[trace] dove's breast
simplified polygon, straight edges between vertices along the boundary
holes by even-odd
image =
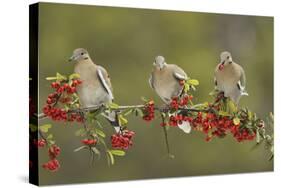
[[[80,79],[82,80],[82,84],[77,87],[77,92],[81,103],[83,107],[88,107],[105,103],[111,102],[111,98],[110,97],[101,84],[98,78],[97,71],[97,67],[95,64],[91,63],[91,64],[86,63],[82,64],[82,62],[80,66],[76,66],[74,71],[80,75]]]
[[[163,69],[161,70],[155,70],[159,72],[154,72],[153,79],[154,77],[154,81],[153,85],[156,92],[164,101],[164,102],[169,103],[172,97],[178,96],[182,91],[182,87],[183,88],[175,78],[173,74],[173,72],[168,69]]]
[[[224,92],[226,97],[228,97],[234,93],[239,92],[238,86],[237,85],[239,81],[241,76],[241,72],[236,70],[234,66],[228,65],[222,70],[220,70],[216,71],[215,76],[217,82],[217,86],[219,90]]]

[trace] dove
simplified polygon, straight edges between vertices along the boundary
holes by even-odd
[[[94,63],[91,58],[87,50],[82,48],[78,48],[73,51],[73,55],[69,59],[70,62],[75,62],[74,72],[80,75],[80,79],[82,80],[82,84],[77,87],[77,92],[81,105],[85,108],[103,104],[108,104],[112,102],[114,98],[113,96],[111,83],[110,78],[105,68],[101,66]],[[117,117],[115,112],[108,112],[108,115],[103,114],[111,123],[118,132],[120,125],[116,119]]]
[[[226,51],[225,51],[220,54],[220,62],[217,66],[215,70],[215,74],[214,78],[215,84],[215,89],[221,92],[223,92],[225,97],[229,97],[237,106],[242,95],[248,96],[248,94],[245,89],[246,85],[246,78],[244,70],[239,64],[235,63],[232,59],[231,53]]]
[[[149,79],[149,84],[150,86],[157,94],[162,100],[165,104],[169,105],[173,98],[176,97],[180,97],[183,92],[184,88],[184,84],[181,84],[182,82],[187,80],[187,76],[183,69],[182,69],[178,66],[174,64],[168,64],[165,62],[165,58],[162,56],[156,56],[154,63],[153,61],[153,66],[154,66]],[[184,132],[188,133],[191,131],[191,127],[188,121],[183,121],[182,124],[178,124],[178,127],[184,131]]]

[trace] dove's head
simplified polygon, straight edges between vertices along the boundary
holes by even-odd
[[[166,66],[165,58],[162,56],[158,56],[155,58],[155,62],[154,60],[153,65],[157,68],[161,70],[162,69]]]
[[[72,55],[69,59],[70,62],[76,61],[77,62],[84,60],[90,59],[90,57],[86,49],[80,48],[78,48],[74,50]]]
[[[232,64],[232,58],[230,52],[225,51],[221,53],[220,56],[220,61],[219,70],[223,70],[225,66],[227,66],[231,64]]]

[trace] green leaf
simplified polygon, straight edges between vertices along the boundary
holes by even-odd
[[[252,112],[250,111],[248,111],[248,119],[251,121],[253,118]]]
[[[30,127],[31,132],[33,132],[37,131],[38,127],[37,126],[33,124],[29,124],[29,129]]]
[[[224,111],[220,111],[217,113],[221,116],[230,116],[230,114],[228,112]]]
[[[92,120],[96,120],[96,117],[101,114],[101,112],[104,110],[100,108],[101,109],[98,109],[93,112],[88,113],[89,118]]]
[[[260,136],[259,129],[257,129],[256,132],[256,143],[258,143],[259,144],[261,139]]]
[[[103,144],[106,149],[107,146],[103,138],[99,138],[99,142]]]
[[[141,99],[143,102],[147,103],[149,100],[142,96]]]
[[[118,115],[118,117],[120,125],[126,125],[128,122],[128,120],[121,115]]]
[[[199,81],[195,79],[191,79],[187,80],[187,83],[191,85],[195,86],[199,85]]]
[[[110,163],[113,165],[114,165],[114,157],[110,150],[107,150],[108,155],[110,159]]]
[[[88,147],[84,145],[84,146],[79,147],[74,150],[74,152],[77,152],[83,149],[87,148]]]
[[[233,120],[234,125],[239,125],[240,123],[240,119],[237,117],[236,116]]]
[[[50,80],[48,81],[53,80],[57,80],[57,77],[46,77],[46,80]]]
[[[128,110],[128,111],[124,113],[124,116],[127,116],[133,112],[133,109],[132,109]]]
[[[125,154],[126,153],[122,150],[110,150],[110,153],[114,154],[112,155],[120,156],[124,156]]]
[[[190,85],[191,89],[195,91],[196,89],[194,85]]]
[[[201,103],[191,106],[191,108],[198,109],[203,109],[208,107],[209,105],[209,103],[207,102],[203,102],[205,103]]]
[[[189,84],[185,82],[184,87],[184,92],[187,93],[190,89],[190,85]]]
[[[135,108],[135,115],[138,116],[143,117],[144,115],[143,111],[141,109],[137,108]]]
[[[212,90],[209,94],[209,95],[214,96],[215,96],[220,92],[216,89]]]
[[[44,132],[45,133],[49,132],[47,131],[53,126],[50,124],[46,124],[42,125],[39,127],[40,131]]]
[[[57,72],[56,75],[58,81],[59,81],[67,80],[67,76],[66,78],[65,76],[60,74],[60,73]]]
[[[238,112],[237,111],[237,107],[233,101],[229,99],[227,102],[227,105],[230,113]]]
[[[80,77],[81,76],[77,73],[74,73],[69,76],[69,80],[75,79],[79,79]]]
[[[48,141],[50,145],[54,145],[55,143],[55,141],[51,140]]]
[[[97,129],[95,129],[96,133],[100,136],[104,138],[106,137],[105,133],[101,130]]]
[[[101,154],[100,152],[96,147],[91,147],[91,149],[97,156],[98,154],[99,159]]]
[[[119,105],[115,103],[110,103],[109,106],[109,108],[114,109],[118,109],[119,107]]]
[[[53,135],[51,134],[49,134],[46,139],[48,140],[53,139]]]
[[[102,129],[103,129],[103,128],[100,122],[96,120],[97,121],[95,121],[97,126]]]
[[[79,98],[77,97],[73,97],[74,98],[72,103],[71,101],[71,105],[74,105],[75,103],[75,108],[79,108],[80,106],[79,102]]]

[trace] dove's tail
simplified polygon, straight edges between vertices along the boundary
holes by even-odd
[[[246,91],[242,91],[241,94],[243,96],[249,96],[249,95]]]
[[[191,131],[191,126],[189,122],[190,121],[183,121],[180,123],[178,123],[178,127],[186,133],[190,133]]]
[[[182,122],[178,122],[178,127],[183,131],[186,133],[190,133],[192,129],[189,121],[180,121]],[[185,112],[181,112],[177,113],[180,114],[185,115]],[[177,114],[173,114],[171,115],[175,115]]]

